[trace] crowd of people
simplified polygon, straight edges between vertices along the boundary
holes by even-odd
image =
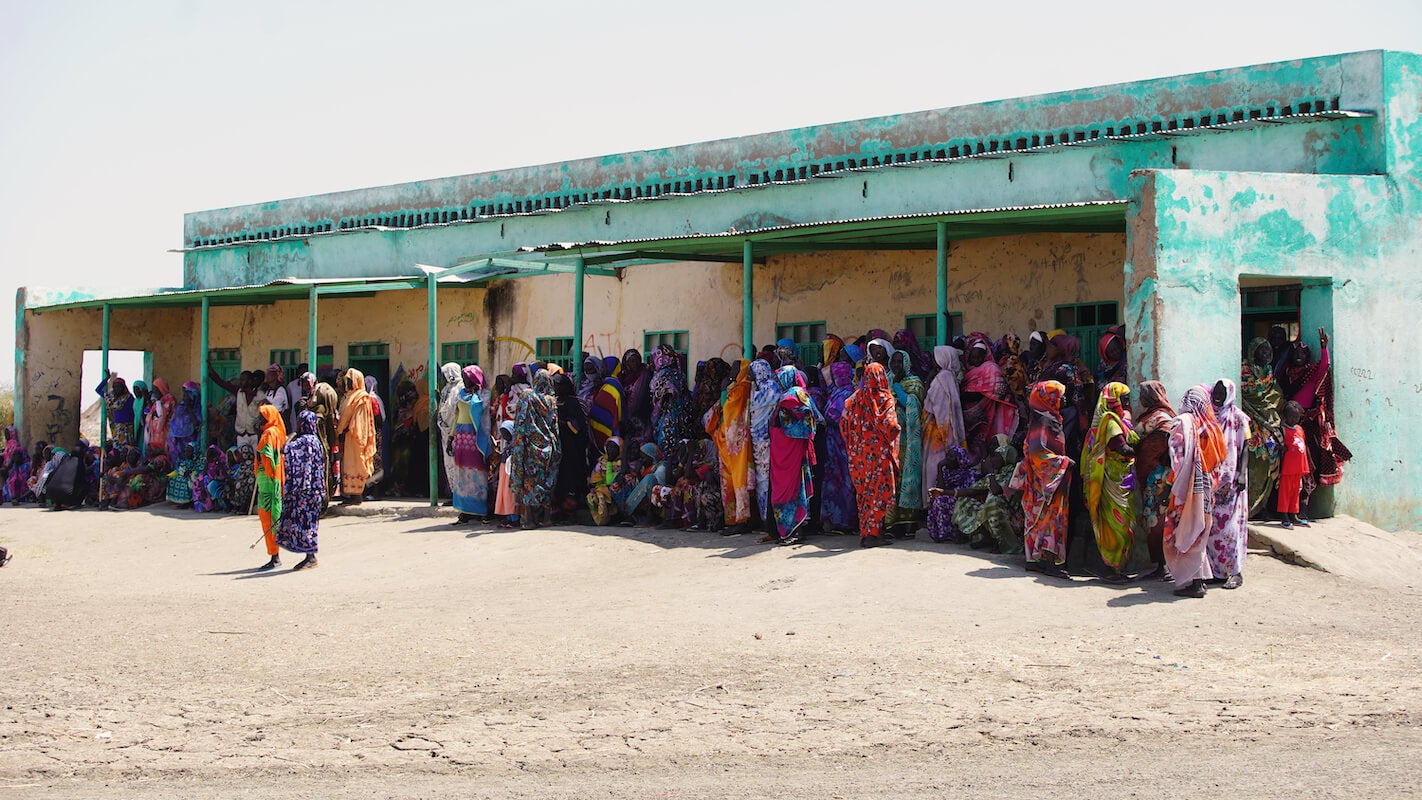
[[[926,353],[909,330],[825,338],[812,365],[785,339],[734,365],[716,357],[697,364],[689,384],[687,363],[671,346],[616,357],[583,354],[581,382],[553,362],[523,362],[489,382],[479,365],[444,364],[434,420],[442,457],[438,467],[462,526],[476,521],[526,529],[555,524],[657,526],[730,535],[758,533],[762,543],[794,544],[811,534],[858,535],[861,548],[884,546],[925,531],[933,541],[1022,555],[1026,569],[1066,580],[1072,543],[1087,553],[1075,568],[1112,583],[1157,577],[1174,581],[1179,596],[1202,597],[1209,582],[1241,586],[1248,517],[1277,513],[1283,526],[1307,525],[1308,499],[1317,486],[1338,483],[1350,454],[1335,435],[1327,334],[1319,329],[1320,358],[1280,327],[1246,346],[1240,376],[1188,387],[1177,404],[1157,381],[1126,382],[1126,335],[1118,325],[1101,336],[1094,371],[1081,360],[1079,339],[1063,331],[992,337],[977,331]],[[358,504],[384,471],[383,406],[375,382],[353,368],[321,377],[305,371],[288,386],[275,365],[228,384],[227,411],[207,415],[212,445],[198,455],[198,386],[187,382],[176,399],[161,378],[130,391],[119,376],[108,375],[98,389],[109,409],[109,451],[101,454],[84,440],[70,452],[37,443],[31,456],[11,428],[5,432],[4,499],[121,509],[162,501],[200,511],[257,512],[272,570],[282,548],[307,556],[296,569],[315,567],[318,521],[333,498]],[[412,385],[397,430],[431,414]]]

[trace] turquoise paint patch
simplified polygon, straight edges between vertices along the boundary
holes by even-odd
[[[1233,209],[1238,210],[1249,208],[1253,206],[1258,199],[1258,193],[1251,187],[1234,195],[1231,199],[1230,204]],[[1212,195],[1212,191],[1210,191],[1207,197]]]
[[[1285,209],[1278,209],[1260,216],[1255,225],[1259,244],[1268,249],[1277,252],[1299,249],[1317,244],[1314,236],[1306,230],[1303,225]]]

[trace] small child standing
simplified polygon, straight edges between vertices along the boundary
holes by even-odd
[[[494,469],[497,473],[498,480],[495,498],[494,513],[505,517],[504,521],[499,524],[498,528],[506,530],[517,528],[519,520],[516,504],[511,489],[511,461],[509,457],[512,444],[514,424],[510,421],[504,421],[500,425],[495,446],[495,462]]]
[[[1309,523],[1299,517],[1303,478],[1310,472],[1311,466],[1306,443],[1299,423],[1303,412],[1302,406],[1295,401],[1288,401],[1281,409],[1283,440],[1283,455],[1279,481],[1277,510],[1282,516],[1282,527],[1291,528],[1295,525],[1309,528]]]

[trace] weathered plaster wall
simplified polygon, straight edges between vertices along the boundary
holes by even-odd
[[[18,366],[17,387],[24,387],[17,396],[17,407],[24,409],[20,421],[22,442],[31,443],[41,439],[71,447],[77,440],[81,409],[97,399],[92,386],[80,386],[83,351],[102,348],[102,311],[83,309],[23,313],[17,345],[25,351],[25,360]],[[114,350],[139,350],[152,352],[154,375],[168,377],[174,391],[196,371],[197,365],[188,343],[197,339],[196,313],[189,309],[138,310],[116,309],[111,314],[110,347]],[[124,376],[131,382],[136,376]]]
[[[870,159],[874,164],[918,159],[924,154],[1014,150],[1053,142],[1095,139],[1119,130],[1168,130],[1310,107],[1374,110],[1379,102],[1378,64],[1384,54],[1372,51],[1213,71],[963,106],[836,123],[674,147],[283,200],[187,214],[183,241],[339,223],[368,215],[476,208],[483,204],[562,200],[571,195],[630,197],[654,184],[676,183],[675,192],[722,186],[729,178],[740,188],[751,184],[753,176],[768,181],[798,176],[800,168],[833,169],[847,158]]]
[[[1399,201],[1394,183],[1383,177],[1350,177],[1175,171],[1136,175],[1140,200],[1133,215],[1126,271],[1127,322],[1133,335],[1132,358],[1142,377],[1161,379],[1176,398],[1190,385],[1238,375],[1241,352],[1239,278],[1257,275],[1303,279],[1305,287],[1301,324],[1306,338],[1317,350],[1316,327],[1330,327],[1338,434],[1356,455],[1336,495],[1339,509],[1383,526],[1417,528],[1422,522],[1422,461],[1407,441],[1415,420],[1414,399],[1422,390],[1422,369],[1412,356],[1409,339],[1391,332],[1408,329],[1422,305],[1422,288],[1414,278],[1422,251],[1422,217]]]
[[[1130,171],[1191,166],[1214,169],[1320,173],[1375,173],[1381,160],[1370,145],[1374,120],[1354,120],[1270,126],[1232,132],[1117,143],[966,162],[913,165],[739,191],[575,208],[563,211],[404,230],[364,230],[186,252],[184,284],[196,288],[259,284],[285,277],[369,277],[411,273],[415,264],[442,266],[552,242],[638,239],[736,230],[744,232],[781,224],[1043,204],[1126,199]]]

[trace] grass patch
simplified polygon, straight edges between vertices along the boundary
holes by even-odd
[[[0,427],[12,425],[14,421],[14,392],[10,389],[0,390]]]

